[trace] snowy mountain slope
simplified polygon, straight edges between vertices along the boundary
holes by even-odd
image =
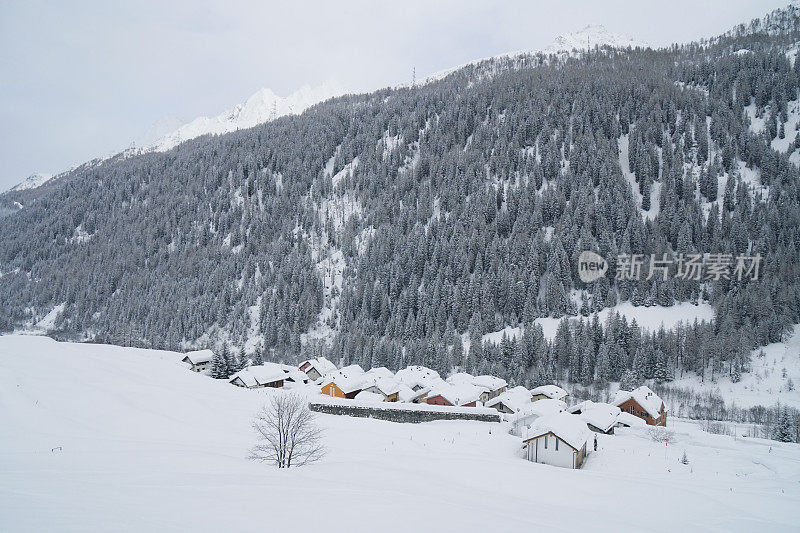
[[[421,524],[433,531],[472,531],[530,529],[537,526],[557,531],[671,531],[680,530],[727,531],[790,531],[800,520],[800,445],[707,434],[691,423],[674,422],[675,440],[668,447],[652,441],[644,430],[620,430],[616,436],[598,435],[599,451],[589,456],[582,471],[574,471],[527,462],[519,456],[520,440],[508,434],[506,425],[471,422],[438,422],[413,425],[320,414],[328,454],[318,465],[281,471],[244,459],[254,442],[249,419],[273,391],[243,390],[186,370],[178,353],[107,346],[57,343],[45,337],[1,336],[0,341],[0,425],[0,529],[6,531],[187,531],[251,530],[267,522],[279,531],[309,531],[321,517],[336,517],[336,530],[396,532]],[[682,512],[653,516],[654,497],[661,506]],[[689,465],[677,462],[685,450]]]
[[[644,43],[625,36],[613,33],[607,30],[603,25],[591,24],[578,31],[561,35],[557,37],[551,45],[543,50],[546,53],[552,53],[591,50],[596,47],[627,48],[648,47]]]
[[[207,134],[218,135],[252,127],[286,115],[302,113],[306,109],[325,100],[345,94],[346,90],[337,82],[332,80],[315,87],[304,85],[296,91],[285,97],[278,96],[271,89],[263,88],[251,96],[244,102],[213,117],[201,116],[187,123],[172,114],[160,118],[150,126],[146,132],[132,142],[131,147],[121,152],[131,155],[156,151],[166,151],[188,140]],[[52,174],[35,173],[9,191],[19,191],[37,188],[53,178]],[[120,152],[114,152],[101,159],[107,159],[116,155]]]
[[[329,81],[313,88],[306,84],[286,97],[280,97],[268,88],[263,88],[251,96],[243,103],[212,117],[201,116],[151,141],[136,145],[139,151],[166,151],[189,139],[208,134],[218,135],[255,126],[282,116],[301,113],[310,106],[345,93],[344,89],[336,81]]]
[[[552,54],[569,54],[591,50],[596,47],[627,48],[647,47],[648,45],[640,41],[608,31],[604,26],[591,24],[578,31],[560,35],[550,45],[540,50],[524,50],[473,60],[461,65],[443,70],[432,74],[423,79],[421,83],[428,83],[439,80],[454,72],[471,65],[476,65],[482,62],[501,59],[512,60],[539,53],[547,55]]]
[[[10,189],[10,191],[19,191],[37,188],[53,178],[53,174],[39,173],[38,172],[31,175],[22,182],[15,186]]]
[[[151,124],[145,132],[131,144],[133,148],[140,147],[146,147],[151,146],[157,143],[166,136],[176,131],[187,123],[178,117],[172,114],[161,117]]]

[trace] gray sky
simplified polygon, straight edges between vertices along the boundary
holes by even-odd
[[[265,2],[186,0],[124,2],[88,1],[57,2],[0,0],[0,192],[38,171],[52,173],[126,147],[160,117],[171,113],[186,121],[200,115],[215,115],[243,100],[262,87],[268,87],[283,97],[304,84],[316,85],[332,77],[352,91],[364,91],[410,81],[413,66],[419,77],[475,59],[510,51],[544,48],[560,34],[576,31],[593,22],[610,30],[656,46],[714,35],[787,4],[789,0],[741,0],[583,1],[477,2],[469,0],[377,2],[373,1]]]

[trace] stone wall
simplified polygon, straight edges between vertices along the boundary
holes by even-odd
[[[485,422],[501,422],[500,414],[452,412],[425,410],[397,409],[378,407],[332,405],[311,402],[308,407],[313,411],[328,414],[370,418],[406,423],[418,423],[439,420],[471,420]]]

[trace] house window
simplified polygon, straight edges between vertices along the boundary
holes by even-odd
[[[548,437],[547,434],[544,438],[544,446],[546,450],[548,447]]]
[[[635,410],[634,406],[630,406],[630,413],[635,415]]]
[[[559,440],[556,436],[555,441],[555,450],[558,451],[559,449]]]

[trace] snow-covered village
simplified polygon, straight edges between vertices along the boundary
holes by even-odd
[[[800,531],[800,1],[792,0],[611,2],[487,1],[385,3],[245,0],[38,3],[12,0],[0,4],[0,416],[0,532],[221,531],[483,532],[487,531],[662,532]]]

